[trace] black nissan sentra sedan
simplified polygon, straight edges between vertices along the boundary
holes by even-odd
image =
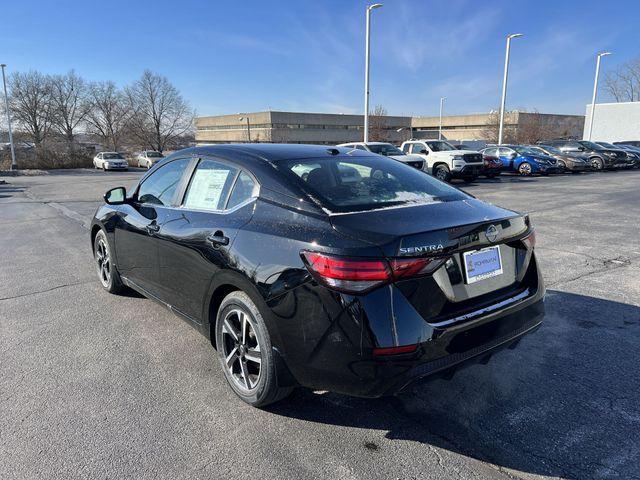
[[[100,282],[112,294],[127,286],[167,306],[211,339],[230,387],[246,402],[257,407],[280,400],[297,385],[370,398],[397,393],[428,376],[447,376],[459,366],[474,360],[484,362],[499,347],[512,347],[542,322],[544,287],[534,251],[535,235],[529,217],[482,202],[403,163],[361,150],[305,145],[252,144],[197,147],[177,152],[152,167],[129,195],[122,186],[108,191],[92,222],[91,239]]]

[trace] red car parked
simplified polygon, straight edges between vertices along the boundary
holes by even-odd
[[[486,155],[483,155],[484,166],[481,174],[488,178],[493,178],[501,174],[502,166],[503,166],[501,161],[498,157]]]

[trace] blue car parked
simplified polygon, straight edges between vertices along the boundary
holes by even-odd
[[[482,150],[483,155],[493,156],[497,157],[501,160],[504,172],[514,172],[526,176],[538,173],[543,175],[547,175],[551,173],[560,173],[561,169],[558,167],[556,159],[547,155],[543,155],[535,151],[528,147],[517,145],[502,145],[500,146],[489,147]]]

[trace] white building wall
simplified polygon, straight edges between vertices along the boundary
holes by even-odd
[[[601,103],[596,105],[592,136],[592,141],[599,141],[614,142],[621,141],[640,140],[640,102],[622,102],[618,103]],[[584,139],[588,139],[589,128],[591,113],[591,104],[586,106],[586,119],[584,129]]]

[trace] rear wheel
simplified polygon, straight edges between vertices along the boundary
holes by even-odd
[[[124,288],[118,272],[113,262],[113,258],[109,244],[106,235],[102,229],[96,235],[94,242],[94,258],[96,262],[96,267],[99,278],[102,285],[109,293],[118,293]]]
[[[224,297],[217,315],[215,331],[218,356],[226,379],[233,391],[245,402],[256,407],[264,406],[282,399],[292,391],[293,387],[278,387],[276,365],[266,324],[256,306],[245,292],[235,291]]]
[[[532,173],[532,169],[531,165],[527,162],[522,162],[518,167],[518,173],[523,176],[530,176]]]
[[[451,176],[449,168],[447,165],[442,165],[442,164],[435,167],[434,176],[438,179],[444,182],[448,182],[451,180]]]

